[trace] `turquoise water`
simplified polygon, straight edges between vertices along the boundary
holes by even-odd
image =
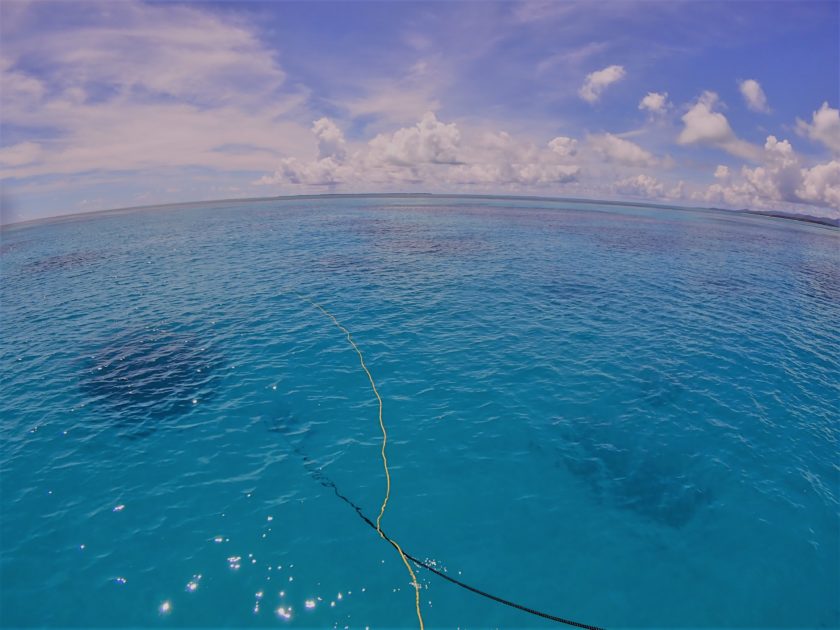
[[[840,231],[783,220],[721,213],[544,201],[355,198],[212,204],[92,215],[7,229],[2,233],[2,513],[0,617],[3,626],[150,627],[417,627],[414,592],[399,555],[313,474],[318,470],[373,518],[385,493],[376,398],[352,348],[334,323],[300,296],[317,300],[353,333],[383,398],[393,490],[382,527],[409,552],[484,590],[551,613],[606,627],[837,627],[840,623],[840,386]],[[488,601],[418,568],[426,627],[547,627],[555,624]]]

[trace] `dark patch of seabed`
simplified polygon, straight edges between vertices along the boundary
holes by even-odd
[[[76,251],[47,257],[27,263],[23,268],[30,273],[42,273],[66,271],[89,265],[102,260],[104,255],[96,252],[80,251]]]
[[[665,526],[679,528],[688,524],[714,497],[711,485],[699,477],[692,461],[692,456],[673,445],[652,444],[639,427],[617,421],[607,424],[592,418],[580,418],[575,420],[557,419],[553,424],[563,437],[562,460],[569,470],[586,482],[599,501],[632,511]],[[657,373],[647,373],[641,379],[643,384],[638,395],[640,402],[656,413],[677,402],[682,394],[682,386]]]
[[[585,480],[599,499],[634,512],[661,524],[676,528],[683,527],[693,519],[698,511],[712,500],[712,494],[709,488],[697,484],[690,471],[678,457],[671,453],[640,453],[629,448],[615,446],[613,439],[599,431],[571,430],[572,448],[577,451],[578,456],[565,458],[566,464],[571,471]]]
[[[103,409],[110,426],[129,430],[134,435],[147,434],[166,422],[177,418],[189,412],[196,401],[206,401],[214,395],[221,360],[207,342],[194,335],[171,332],[161,328],[141,328],[123,332],[98,345],[81,363],[79,387],[89,403]]]
[[[664,416],[679,405],[686,389],[678,380],[660,369],[642,368],[636,376],[638,386],[632,405],[640,410],[647,410],[637,419],[622,420],[617,418],[605,423],[591,417],[557,418],[551,424],[551,430],[560,432],[531,441],[534,449],[543,450],[541,444],[552,444],[559,437],[563,443],[558,449],[560,460],[573,473],[585,481],[599,501],[632,511],[663,525],[678,528],[690,522],[700,510],[712,501],[713,495],[710,485],[698,477],[691,461],[692,454],[684,452],[673,445],[651,444],[644,426],[637,425],[647,418]],[[601,288],[595,283],[557,279],[541,287],[548,304],[578,306],[569,312],[588,312],[594,307],[604,314],[617,305],[617,295]]]

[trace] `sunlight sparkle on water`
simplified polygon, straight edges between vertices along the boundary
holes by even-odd
[[[185,588],[186,592],[195,592],[197,589],[202,576],[201,574],[196,574],[187,584]]]

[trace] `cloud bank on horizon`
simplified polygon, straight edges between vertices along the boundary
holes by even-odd
[[[791,211],[840,217],[840,2],[681,3],[627,0],[618,2],[344,3],[228,3],[60,2],[7,0],[0,5],[0,197],[5,221],[115,207],[207,199],[326,192],[443,192],[556,195]]]

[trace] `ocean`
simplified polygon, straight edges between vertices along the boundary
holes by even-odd
[[[219,202],[83,215],[2,229],[0,448],[0,624],[5,627],[256,627],[419,628],[411,576],[396,549],[359,516],[376,519],[386,491],[382,427],[386,428],[390,494],[380,527],[411,556],[468,585],[535,610],[605,628],[819,628],[840,626],[840,230],[788,220],[736,213],[591,202],[430,196],[325,198]],[[475,594],[411,562],[418,579],[421,616],[428,628],[531,628],[558,624]]]

